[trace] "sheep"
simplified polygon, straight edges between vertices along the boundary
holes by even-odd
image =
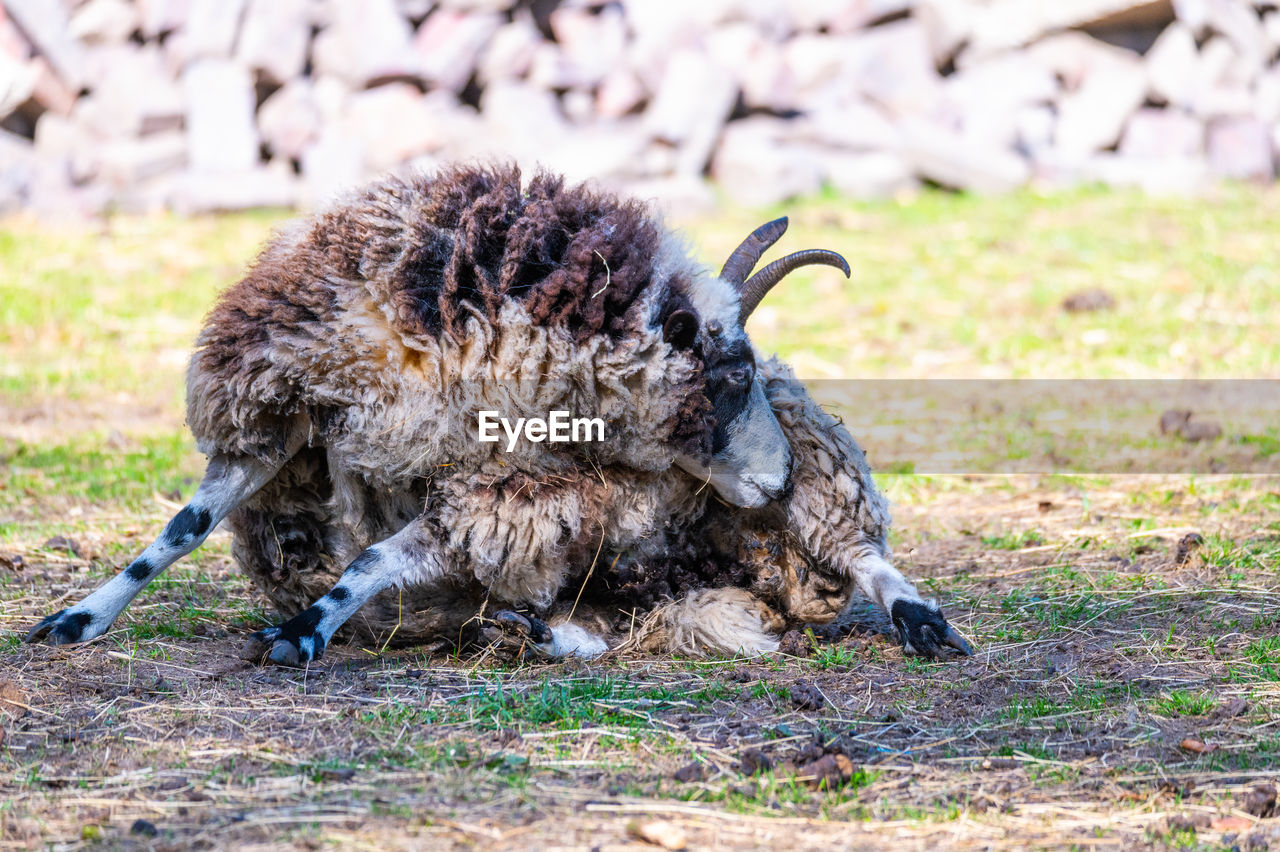
[[[464,641],[483,622],[523,636],[551,656],[595,656],[622,642],[604,623],[608,594],[590,593],[576,621],[574,610],[592,581],[642,596],[681,559],[736,567],[737,579],[666,583],[628,639],[651,651],[771,650],[788,622],[830,620],[859,588],[888,613],[905,650],[937,657],[946,645],[969,654],[969,646],[888,562],[886,504],[872,482],[861,450],[779,362],[759,363],[743,324],[771,287],[793,270],[816,262],[851,272],[841,256],[825,250],[798,251],[751,274],[760,257],[786,230],[783,218],[750,234],[716,277],[690,259],[688,249],[644,205],[540,173],[526,183],[514,167],[459,165],[429,176],[390,177],[275,235],[245,277],[221,296],[206,320],[189,365],[187,421],[209,466],[193,498],[135,560],[79,603],[43,618],[25,638],[64,645],[99,637],[146,585],[225,520],[233,533],[233,558],[288,618],[249,637],[245,652],[263,662],[300,666],[320,658],[340,627],[357,640],[382,642]],[[557,409],[605,423],[603,442],[485,441],[476,432],[482,411],[529,419]]]

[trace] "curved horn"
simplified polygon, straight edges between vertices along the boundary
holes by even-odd
[[[788,217],[781,217],[757,228],[734,250],[726,261],[720,273],[721,279],[734,285],[735,289],[739,289],[750,274],[764,252],[780,239],[788,228]]]
[[[836,252],[819,249],[812,249],[793,253],[771,263],[748,279],[739,287],[740,299],[740,322],[744,323],[770,289],[784,277],[800,267],[817,264],[828,265],[842,270],[848,279],[851,275],[851,270],[846,260]]]

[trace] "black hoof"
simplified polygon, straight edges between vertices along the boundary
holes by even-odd
[[[251,634],[246,641],[241,654],[242,658],[258,664],[274,663],[282,666],[301,667],[323,657],[326,645],[324,637],[315,629],[320,617],[312,612],[314,606],[281,625],[264,629]]]
[[[101,631],[89,633],[86,629],[92,623],[93,617],[89,612],[73,612],[63,609],[44,618],[27,633],[24,639],[26,643],[46,643],[52,645],[74,644],[94,637]]]
[[[973,655],[973,648],[954,628],[949,625],[936,605],[919,601],[898,600],[892,606],[891,615],[895,636],[905,651],[935,660],[944,659],[948,656],[947,647],[967,656]]]

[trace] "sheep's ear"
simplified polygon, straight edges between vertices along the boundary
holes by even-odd
[[[692,346],[696,338],[698,326],[696,317],[692,312],[685,310],[677,310],[668,317],[663,326],[663,339],[676,349],[687,349]]]

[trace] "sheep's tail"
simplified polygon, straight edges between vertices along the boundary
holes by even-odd
[[[652,653],[665,653],[699,657],[717,653],[754,655],[776,651],[779,643],[779,634],[785,625],[783,619],[766,604],[746,590],[730,587],[696,590],[680,600],[665,604],[650,612],[624,649],[629,646]]]
[[[283,615],[290,615],[300,611],[333,586],[342,571],[331,539],[333,527],[327,502],[332,490],[323,448],[304,448],[283,467],[277,476],[248,501],[229,515],[227,521],[233,534],[232,555],[242,570]]]

